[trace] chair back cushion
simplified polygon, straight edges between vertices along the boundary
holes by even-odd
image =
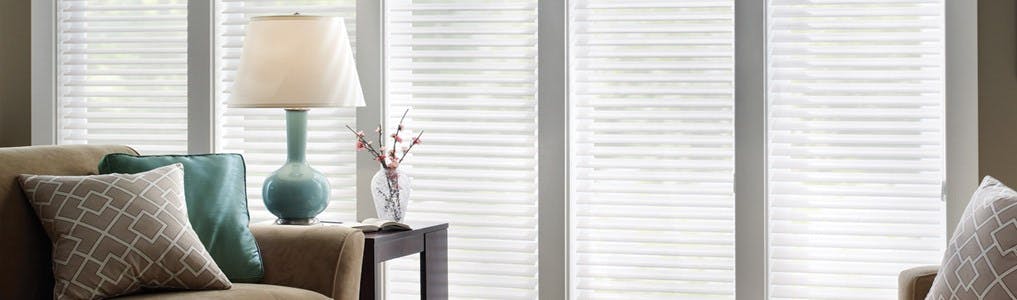
[[[164,155],[140,156],[125,154],[109,154],[98,164],[100,174],[117,173],[138,173],[177,163],[182,164],[184,168],[185,188],[188,216],[192,226],[215,261],[232,282],[245,283],[256,283],[261,281],[264,272],[260,253],[254,237],[248,228],[249,218],[247,204],[244,160],[240,154]]]
[[[102,157],[111,153],[137,153],[127,146],[99,145],[62,145],[60,146],[43,146],[0,148],[0,239],[4,246],[0,248],[0,282],[0,299],[52,299],[53,280],[50,242],[42,228],[40,222],[20,189],[17,178],[21,174],[76,175],[88,175],[97,174],[97,164]]]

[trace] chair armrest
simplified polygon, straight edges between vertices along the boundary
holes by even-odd
[[[939,266],[921,266],[904,270],[899,275],[899,300],[924,300],[930,289],[937,274]]]
[[[305,226],[285,225],[255,224],[250,226],[252,232],[260,249],[265,272],[263,283],[300,288],[315,291],[337,300],[358,298],[364,247],[364,234],[359,230],[340,226],[318,225]]]

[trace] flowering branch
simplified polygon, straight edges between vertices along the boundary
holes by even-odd
[[[377,147],[367,140],[366,136],[363,131],[358,131],[347,125],[345,126],[357,137],[356,151],[368,151],[381,165],[383,169],[391,171],[396,169],[406,157],[414,146],[421,143],[422,131],[415,137],[411,141],[410,146],[402,148],[401,157],[397,150],[399,145],[404,142],[402,136],[400,135],[405,128],[403,123],[409,110],[407,109],[402,115],[394,133],[391,135],[392,139],[391,148],[385,147],[384,142],[384,130],[380,123],[376,130],[378,142]]]
[[[352,128],[348,125],[346,125],[346,128],[353,132],[357,139],[356,150],[359,151],[366,150],[371,153],[375,157],[381,159],[384,157],[382,153],[373,147],[370,142],[366,140],[365,135],[362,131],[357,131]],[[383,168],[387,168],[383,160],[380,160],[380,164],[381,164]]]
[[[379,123],[375,130],[377,134],[378,146],[381,147],[380,153],[381,151],[383,155],[384,150],[384,146],[383,137],[384,128],[381,123]],[[381,162],[384,168],[384,162],[382,158]],[[380,156],[384,156],[382,155],[377,155]]]
[[[356,151],[368,151],[381,166],[385,172],[380,174],[384,175],[385,184],[378,183],[378,179],[372,179],[372,187],[375,199],[384,199],[384,208],[396,221],[400,221],[403,216],[402,202],[400,200],[402,191],[408,183],[403,183],[400,177],[400,173],[396,171],[400,164],[408,155],[415,145],[421,144],[422,131],[412,138],[409,145],[399,148],[404,141],[401,135],[405,128],[403,123],[408,113],[408,108],[402,115],[396,128],[391,136],[392,142],[389,149],[384,144],[384,127],[380,124],[376,129],[378,144],[374,146],[367,138],[363,131],[358,131],[347,125],[346,126],[356,137]],[[396,149],[401,149],[401,157],[400,152]]]
[[[422,136],[423,132],[422,130],[417,136],[412,139],[412,142],[410,146],[403,151],[403,155],[398,161],[398,163],[401,163],[403,159],[405,159],[407,155],[414,146],[423,142],[421,141],[420,137]]]
[[[390,151],[390,155],[394,161],[396,156],[396,145],[402,142],[402,138],[399,135],[403,128],[403,122],[408,112],[408,108],[401,117],[395,132],[392,136],[393,139],[392,148]],[[401,162],[401,159],[398,160]],[[405,158],[405,153],[404,156]]]

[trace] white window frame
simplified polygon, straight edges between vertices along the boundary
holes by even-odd
[[[358,0],[356,9],[357,19],[357,41],[356,46],[358,73],[366,103],[376,103],[380,105],[368,105],[357,108],[356,117],[356,128],[374,128],[386,120],[386,106],[383,101],[384,89],[384,59],[385,55],[384,32],[384,6],[386,1],[380,0]],[[359,152],[357,159],[357,219],[364,219],[376,216],[370,186],[372,177],[377,171],[377,161],[367,152]]]
[[[766,18],[768,1],[748,0],[736,0],[735,6],[735,180],[735,296],[737,300],[768,299],[768,247],[767,231],[768,218],[767,185],[767,112],[766,65],[767,49],[766,44],[767,22]]]
[[[573,237],[568,234],[574,213],[569,210],[571,189],[569,153],[569,139],[568,60],[568,45],[569,1],[538,1],[538,76],[537,80],[538,160],[538,277],[538,291],[540,299],[574,299],[569,294],[575,282],[570,270],[573,261],[570,256]]]
[[[55,0],[48,0],[44,1],[32,1],[31,6],[31,102],[31,145],[51,145],[56,144],[57,115],[56,102],[56,67],[57,63],[56,40],[56,9]]]
[[[538,258],[539,294],[541,299],[574,299],[570,292],[574,283],[570,270],[571,225],[568,134],[568,0],[540,0],[538,8],[538,149],[539,233]],[[767,286],[766,119],[766,0],[736,0],[735,19],[736,63],[735,108],[736,273],[736,298],[740,300],[766,299],[768,294]],[[978,113],[977,0],[947,0],[946,5],[946,179],[944,194],[948,239],[978,182]],[[188,7],[188,149],[190,153],[208,153],[214,150],[213,37],[214,11],[212,1],[190,1]],[[33,145],[55,145],[59,123],[57,100],[56,0],[38,0],[31,3],[31,64],[31,136]],[[366,102],[375,104],[357,109],[357,127],[369,128],[381,123],[385,115],[383,101],[384,1],[357,0],[358,69]],[[367,186],[375,170],[373,160],[365,154],[359,154],[357,164],[357,186]],[[374,211],[368,188],[358,188],[357,218],[373,217]]]
[[[946,56],[946,144],[946,166],[944,200],[946,204],[946,237],[950,238],[973,192],[980,182],[978,167],[978,11],[977,0],[946,0],[945,4]]]

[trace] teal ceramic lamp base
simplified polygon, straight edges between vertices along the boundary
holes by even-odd
[[[278,217],[277,224],[285,224],[302,225],[313,224],[317,222],[316,216],[326,209],[328,203],[329,187],[328,181],[324,175],[310,167],[306,160],[307,124],[307,109],[286,109],[287,137],[287,149],[288,155],[287,162],[279,169],[274,172],[265,180],[262,190],[262,196],[267,209],[273,214]]]

